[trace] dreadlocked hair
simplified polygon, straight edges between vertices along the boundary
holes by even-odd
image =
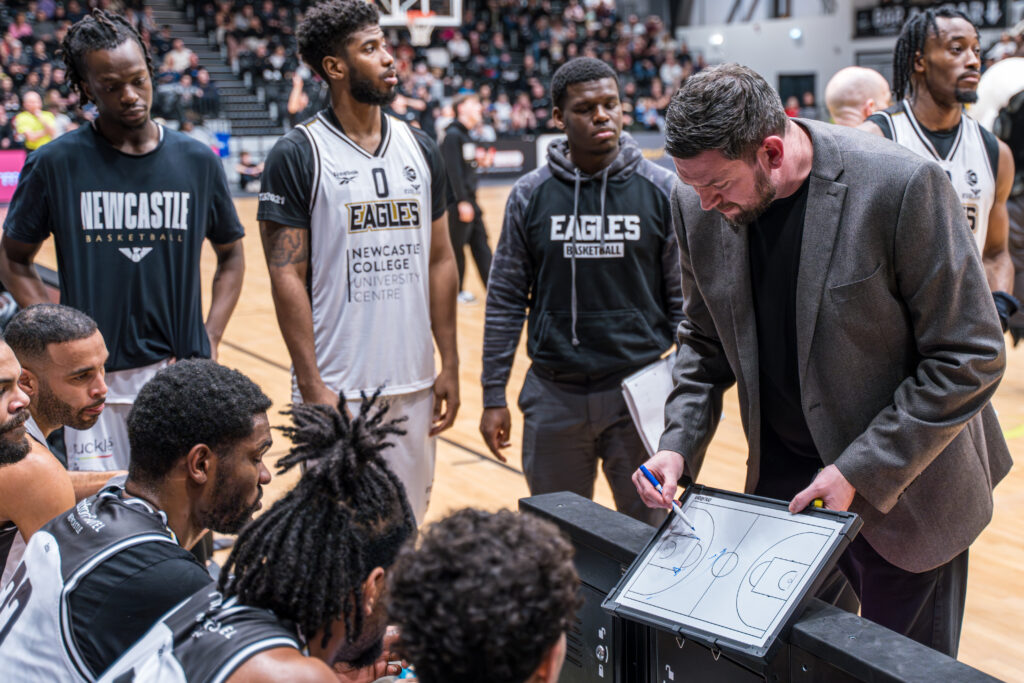
[[[383,420],[389,405],[379,398],[379,390],[371,399],[364,395],[358,415],[350,419],[341,398],[338,409],[328,405],[296,404],[283,413],[292,416],[293,426],[279,428],[294,444],[289,453],[277,462],[279,475],[304,462],[308,469],[295,487],[242,531],[220,576],[219,588],[226,596],[237,595],[242,604],[270,609],[279,616],[295,623],[307,640],[323,629],[322,647],[330,640],[332,622],[343,617],[347,640],[353,643],[363,628],[363,582],[375,567],[390,567],[404,541],[415,532],[415,521],[402,483],[386,463],[381,452],[392,445],[386,438],[406,433],[398,424],[407,419]]]
[[[147,69],[152,80],[154,72],[151,56],[139,33],[125,17],[100,9],[94,9],[92,13],[84,17],[69,28],[59,50],[57,55],[67,66],[67,73],[69,84],[85,102],[89,100],[82,86],[85,79],[84,55],[97,50],[111,50],[130,40],[134,40],[139,46],[145,58]]]
[[[974,25],[970,18],[964,13],[958,10],[943,7],[938,9],[928,9],[916,15],[906,22],[902,28],[894,50],[893,65],[893,90],[896,100],[901,100],[912,93],[911,77],[914,62],[918,55],[924,53],[925,43],[929,35],[939,36],[936,18],[961,18]]]

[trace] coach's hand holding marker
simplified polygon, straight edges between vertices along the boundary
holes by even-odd
[[[672,500],[672,509],[692,531],[696,532],[694,525],[685,514],[677,501]],[[639,469],[660,494],[663,492],[662,485],[644,465],[640,465]]]

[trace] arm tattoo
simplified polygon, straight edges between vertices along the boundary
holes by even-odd
[[[267,256],[268,265],[275,267],[282,267],[292,264],[298,264],[307,262],[309,257],[308,242],[308,234],[306,230],[294,228],[279,228],[272,232],[269,238],[270,246]]]

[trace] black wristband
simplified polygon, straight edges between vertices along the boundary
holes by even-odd
[[[1008,293],[1003,291],[994,291],[992,295],[999,316],[1003,332],[1008,330],[1010,318],[1020,309],[1020,301]]]

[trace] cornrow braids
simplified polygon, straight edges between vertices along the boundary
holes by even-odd
[[[92,13],[84,17],[69,28],[57,56],[66,63],[69,86],[79,94],[83,101],[89,101],[82,84],[85,80],[85,69],[84,58],[87,53],[98,50],[111,50],[130,40],[136,41],[145,57],[146,64],[151,80],[155,74],[151,56],[140,35],[127,19],[120,15],[100,9],[94,9]]]
[[[968,16],[961,11],[949,8],[928,9],[916,15],[906,22],[902,28],[894,49],[893,66],[893,92],[896,100],[901,100],[912,93],[913,87],[911,80],[914,62],[918,54],[924,54],[926,40],[929,35],[938,36],[937,18],[962,18],[978,29]]]
[[[390,567],[404,541],[415,532],[415,521],[402,484],[383,459],[382,452],[392,445],[386,438],[406,433],[398,424],[407,418],[384,421],[388,404],[378,400],[379,391],[371,398],[364,397],[357,416],[349,418],[342,397],[338,406],[298,404],[283,413],[291,416],[294,424],[280,429],[294,444],[289,453],[277,462],[279,475],[301,463],[308,465],[305,474],[294,488],[242,531],[220,576],[220,589],[226,596],[237,595],[242,604],[270,609],[297,625],[306,640],[323,630],[322,646],[330,640],[332,622],[343,617],[348,643],[355,642],[363,627],[363,582],[375,567]]]

